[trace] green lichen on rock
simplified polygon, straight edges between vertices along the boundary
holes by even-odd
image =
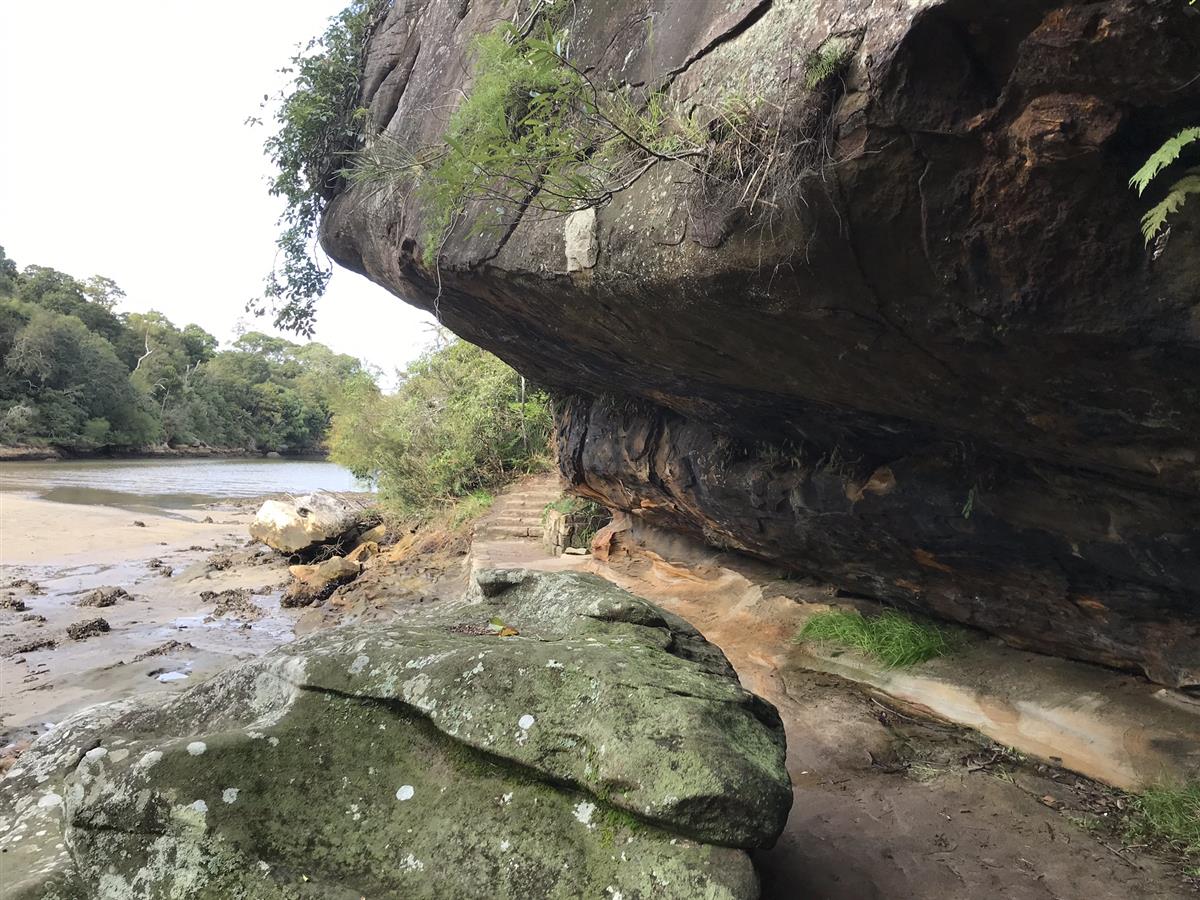
[[[388,629],[344,628],[316,635],[234,669],[171,699],[89,712],[63,724],[24,756],[0,798],[0,844],[39,828],[51,831],[52,842],[19,858],[18,882],[43,890],[57,878],[61,897],[570,897],[583,896],[744,898],[758,896],[753,866],[741,848],[770,845],[784,824],[791,796],[783,759],[783,735],[775,709],[741,689],[726,659],[684,622],[592,576],[513,573],[484,577],[486,597],[441,606]],[[457,625],[498,615],[521,631],[513,638],[471,635]]]

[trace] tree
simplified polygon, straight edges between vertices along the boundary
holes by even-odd
[[[474,491],[492,489],[516,475],[545,465],[551,424],[548,397],[542,391],[524,391],[521,376],[500,360],[478,347],[458,340],[426,353],[404,372],[395,395],[383,396],[365,372],[346,379],[336,405],[329,441],[332,458],[362,477],[377,480],[384,501],[402,513],[423,514]]]

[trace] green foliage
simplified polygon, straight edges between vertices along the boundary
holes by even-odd
[[[455,341],[421,356],[404,374],[395,394],[383,396],[367,378],[353,379],[336,404],[329,442],[332,458],[362,477],[377,481],[382,502],[399,515],[426,515],[478,491],[490,491],[516,476],[545,466],[551,424],[548,398],[540,391],[524,392],[520,376],[496,357],[466,342]]]
[[[1135,797],[1132,802],[1132,813],[1126,824],[1126,837],[1132,841],[1165,845],[1186,856],[1200,856],[1200,781],[1194,781],[1182,786],[1156,786]]]
[[[1179,211],[1190,194],[1200,194],[1200,167],[1192,167],[1184,171],[1183,177],[1175,181],[1168,190],[1167,195],[1144,215],[1141,222],[1142,233],[1147,243],[1154,239],[1166,224],[1169,217]],[[1131,178],[1129,184],[1141,196],[1161,172],[1175,162],[1189,145],[1200,140],[1200,127],[1185,128],[1164,143]]]
[[[364,374],[360,362],[317,344],[302,346],[257,333],[246,334],[230,350],[218,351],[216,339],[195,324],[179,329],[158,312],[117,315],[113,308],[123,294],[111,280],[97,277],[83,282],[47,267],[30,266],[21,272],[0,253],[0,443],[33,445],[52,444],[75,449],[133,448],[163,441],[175,445],[201,444],[231,448],[317,450],[330,421],[332,398],[347,380]]]
[[[456,502],[448,512],[448,526],[453,530],[480,517],[490,509],[495,499],[494,495],[484,490],[476,490]]]
[[[543,4],[534,20],[522,27],[506,22],[476,39],[473,86],[450,117],[443,145],[409,151],[382,135],[374,139],[357,156],[352,178],[370,184],[388,183],[416,191],[429,215],[421,242],[424,263],[432,269],[446,237],[474,205],[472,227],[475,233],[499,225],[506,215],[526,206],[563,214],[601,204],[631,184],[657,160],[698,155],[705,136],[693,118],[682,116],[663,92],[638,98],[629,87],[603,92],[568,61],[569,30],[557,23],[565,3]]]
[[[292,76],[291,84],[274,99],[276,131],[263,146],[277,172],[270,184],[270,193],[285,200],[277,244],[280,260],[266,278],[263,298],[250,305],[259,314],[272,307],[276,326],[310,336],[313,328],[313,304],[325,291],[331,271],[315,257],[313,244],[325,202],[336,192],[347,155],[357,147],[366,112],[357,105],[366,42],[390,4],[388,0],[356,0],[332,19],[326,31],[298,50],[282,73]]]
[[[952,652],[953,646],[946,634],[935,625],[923,623],[896,611],[886,611],[878,617],[866,618],[856,611],[831,610],[813,616],[805,623],[797,636],[797,640],[828,642],[858,651],[881,662],[889,668],[907,667]]]
[[[831,38],[823,43],[820,47],[809,53],[805,60],[804,69],[804,85],[812,91],[844,71],[853,56],[853,50],[847,41],[837,38]]]
[[[597,531],[611,520],[611,515],[605,507],[593,501],[573,496],[565,496],[546,505],[542,518],[544,524],[548,512],[553,510],[569,518],[572,525],[570,546],[588,548]]]

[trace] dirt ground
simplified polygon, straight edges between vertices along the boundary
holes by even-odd
[[[794,804],[785,831],[774,849],[754,854],[767,900],[971,900],[991,897],[1018,900],[1127,900],[1131,898],[1182,898],[1200,895],[1200,882],[1186,875],[1180,862],[1121,845],[1121,793],[1062,769],[1027,759],[972,731],[925,718],[838,677],[799,667],[791,630],[776,629],[759,588],[772,573],[748,565],[737,580],[727,571],[672,569],[664,580],[661,563],[631,555],[594,565],[593,570],[687,618],[729,657],[745,686],[773,702],[779,708],[788,736],[788,766],[794,787]],[[831,591],[820,584],[772,584],[771,592],[787,591],[799,602],[827,602]]]

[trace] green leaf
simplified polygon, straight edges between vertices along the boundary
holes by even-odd
[[[1176,160],[1185,147],[1192,143],[1200,140],[1200,127],[1185,128],[1164,143],[1131,178],[1129,184],[1140,196],[1152,180],[1165,168]]]
[[[1180,210],[1190,194],[1200,194],[1200,168],[1193,168],[1172,186],[1165,199],[1149,210],[1142,219],[1141,226],[1146,243],[1150,242],[1166,223],[1167,218]]]

